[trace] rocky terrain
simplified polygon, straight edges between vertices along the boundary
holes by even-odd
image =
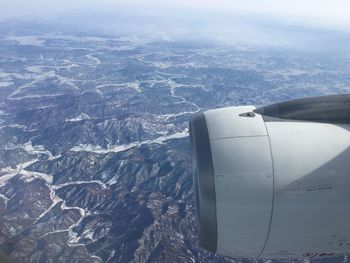
[[[248,259],[230,259],[210,254],[199,247],[194,214],[188,132],[188,121],[192,113],[214,107],[248,104],[260,105],[303,96],[350,92],[349,54],[325,54],[271,48],[231,46],[202,42],[156,41],[133,37],[116,37],[75,32],[27,31],[10,31],[4,23],[0,27],[0,250],[8,262],[256,262]],[[343,262],[344,258],[335,258],[333,262]]]

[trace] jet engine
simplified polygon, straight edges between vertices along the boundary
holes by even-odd
[[[197,113],[190,120],[190,134],[194,191],[199,231],[200,245],[210,251],[223,255],[235,257],[284,258],[308,258],[350,253],[350,94],[305,98],[283,102],[263,107],[245,106],[221,108]]]

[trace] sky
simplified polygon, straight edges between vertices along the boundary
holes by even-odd
[[[350,30],[350,1],[346,0],[245,0],[146,0],[77,0],[73,1],[69,0],[0,0],[0,17],[5,18],[16,16],[17,17],[35,16],[36,17],[45,17],[61,15],[65,13],[100,11],[106,10],[118,12],[121,9],[125,9],[142,8],[145,13],[153,13],[162,11],[166,13],[171,13],[173,9],[182,10],[186,10],[191,13],[208,12],[224,13],[234,15],[252,15],[267,16],[282,20],[305,25],[332,28],[343,30]]]
[[[0,21],[18,18],[23,20],[28,19],[44,21],[52,21],[99,30],[107,33],[130,34],[141,34],[164,38],[172,38],[176,37],[189,38],[194,36],[209,37],[231,41],[242,41],[266,43],[281,45],[288,43],[302,41],[301,45],[309,41],[317,43],[320,38],[324,39],[329,38],[329,32],[341,32],[343,38],[350,34],[350,0],[344,0],[209,0],[60,0],[0,0]],[[338,35],[333,42],[339,41]],[[316,39],[310,39],[312,35]]]

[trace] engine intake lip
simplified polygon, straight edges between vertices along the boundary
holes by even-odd
[[[199,112],[194,114],[190,122],[190,140],[192,155],[192,167],[194,190],[197,217],[199,228],[200,245],[204,248],[215,253],[217,249],[217,227],[216,204],[215,184],[214,177],[214,171],[209,137],[207,124],[205,116],[203,112]]]

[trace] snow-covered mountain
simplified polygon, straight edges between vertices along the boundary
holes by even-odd
[[[0,32],[0,250],[5,257],[14,262],[230,262],[234,260],[213,255],[199,247],[195,221],[188,133],[188,121],[191,115],[199,110],[222,106],[249,104],[259,105],[297,97],[350,91],[350,74],[349,55],[335,55],[328,57],[323,54],[253,47],[226,46],[212,43],[167,41],[155,42],[147,39],[115,37],[75,32],[51,33],[36,31],[31,34],[10,34],[2,28]]]

